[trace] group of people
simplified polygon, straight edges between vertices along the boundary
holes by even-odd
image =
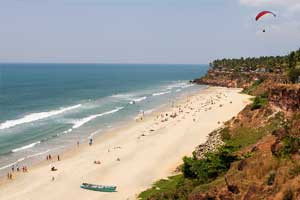
[[[51,154],[50,154],[46,156],[46,160],[52,160],[52,158]],[[60,161],[60,155],[57,155],[57,161]]]
[[[7,178],[11,180],[12,178],[13,180],[13,174],[15,171],[20,172],[20,167],[18,166],[15,167],[14,164],[11,169],[11,170],[12,171],[7,173]],[[22,172],[28,172],[28,169],[26,165],[23,165],[21,169],[22,169]]]

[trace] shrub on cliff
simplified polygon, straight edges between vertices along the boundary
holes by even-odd
[[[258,79],[260,80],[257,80],[250,86],[246,88],[242,91],[243,93],[250,94],[250,96],[253,92],[254,91],[255,91],[260,84],[263,83],[264,80],[262,79]]]
[[[272,146],[271,148],[273,155],[278,156],[276,157],[287,158],[291,156],[291,155],[299,152],[300,142],[300,138],[298,137],[294,137],[289,135],[284,137],[280,140],[277,140]]]
[[[237,160],[237,157],[234,155],[232,153],[234,149],[232,146],[226,146],[221,147],[217,152],[213,153],[208,153],[204,159],[198,160],[195,158],[185,157],[183,160],[184,162],[182,170],[185,178],[197,179],[201,184],[210,182],[216,178],[220,175],[229,170],[231,163]]]
[[[296,83],[299,82],[300,72],[300,68],[291,68],[290,70],[289,68],[288,75],[289,79],[292,83]]]
[[[267,104],[267,99],[263,97],[259,96],[258,96],[256,97],[255,97],[251,106],[251,110],[254,110],[259,109],[265,105]]]

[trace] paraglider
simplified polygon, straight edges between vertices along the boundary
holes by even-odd
[[[256,17],[255,18],[256,21],[258,21],[263,17],[266,15],[271,15],[275,17],[276,17],[276,14],[272,13],[274,12],[268,11],[263,11],[259,13],[258,13]],[[262,32],[265,33],[266,31],[264,28]]]
[[[264,16],[269,14],[274,16],[275,18],[276,16],[277,15],[270,11],[263,11],[259,13],[258,13],[255,19],[256,19],[256,21],[260,20],[260,18],[262,18]]]

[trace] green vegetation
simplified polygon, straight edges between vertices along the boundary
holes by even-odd
[[[267,185],[269,185],[269,186],[273,185],[274,182],[276,177],[276,172],[275,171],[271,171],[267,180]]]
[[[215,179],[220,175],[227,171],[228,171],[232,162],[237,160],[237,156],[233,155],[234,148],[231,146],[224,145],[226,146],[221,147],[217,152],[213,153],[208,153],[204,159],[199,160],[194,157],[192,158],[188,157],[184,157],[183,159],[184,163],[182,169],[183,174],[185,178],[196,179],[201,184],[208,183]]]
[[[215,153],[208,153],[204,159],[198,160],[194,157],[184,157],[183,159],[184,163],[182,169],[183,174],[171,177],[167,180],[163,179],[153,184],[152,188],[149,189],[143,192],[138,197],[145,200],[150,199],[168,199],[172,200],[177,199],[185,199],[190,193],[196,189],[199,190],[204,190],[208,188],[217,183],[222,182],[221,180],[216,181],[218,177],[219,177],[229,170],[231,163],[238,159],[233,153],[234,149],[231,147],[226,145],[222,147]]]
[[[221,132],[219,132],[223,141],[227,141],[231,139],[230,131],[228,127],[227,126],[221,130],[219,131]]]
[[[264,136],[266,135],[267,131],[268,128],[265,127],[256,129],[254,128],[244,127],[240,127],[232,131],[232,133],[234,136],[229,140],[225,140],[226,144],[231,146],[234,147],[235,150],[238,150],[245,147],[255,143],[256,142]]]
[[[241,57],[240,59],[224,59],[216,60],[211,63],[211,66],[215,69],[226,68],[227,70],[242,71],[254,71],[259,69],[262,70],[266,70],[270,72],[277,71],[275,70],[281,71],[282,67],[287,67],[288,65],[288,57],[286,56],[279,56],[273,57],[275,56],[271,56],[269,57],[249,58],[245,58]]]
[[[300,48],[299,50],[291,52],[289,55],[285,56],[266,56],[255,58],[245,58],[241,57],[240,59],[221,59],[215,60],[209,65],[214,69],[230,71],[241,72],[255,71],[266,72],[275,73],[273,72],[280,73],[284,72],[288,69],[291,69],[299,65],[300,61]]]
[[[300,175],[300,165],[299,164],[295,164],[290,170],[289,168],[289,178],[293,178],[299,175]]]
[[[292,154],[297,153],[299,152],[300,146],[300,139],[299,137],[295,137],[290,135],[286,135],[281,141],[282,141],[282,146],[280,148],[274,155],[278,157],[285,158],[289,158]]]
[[[256,80],[252,85],[247,88],[245,88],[242,92],[246,94],[252,95],[253,94],[253,90],[254,92],[260,84],[264,82],[264,80],[260,79],[258,80]]]
[[[267,104],[268,100],[267,102],[267,98],[260,96],[258,96],[254,98],[251,108],[251,110],[254,110],[259,109]]]
[[[300,75],[300,68],[296,67],[298,68],[293,67],[295,68],[290,68],[288,71],[288,75],[289,79],[292,83],[296,83],[300,81],[299,79]]]
[[[144,199],[148,199],[148,197],[153,196],[157,196],[163,197],[161,196],[159,196],[163,193],[175,193],[176,189],[181,185],[183,184],[184,180],[183,175],[180,174],[180,175],[173,176],[168,178],[169,179],[163,179],[158,181],[153,184],[152,188],[147,190],[143,192],[139,195],[139,198]],[[167,195],[169,194],[164,194],[165,197],[169,196]],[[162,199],[164,198],[160,198]],[[167,199],[166,197],[165,199]]]

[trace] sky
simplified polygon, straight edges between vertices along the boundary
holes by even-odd
[[[226,57],[233,58],[255,56],[278,55],[285,54],[300,47],[300,0],[294,0],[0,0],[0,62],[30,62],[83,63],[180,63],[204,64],[208,63],[214,59]],[[257,23],[254,19],[256,14],[263,10],[270,10],[276,13],[278,17],[267,16]],[[265,29],[265,34],[261,31]]]

